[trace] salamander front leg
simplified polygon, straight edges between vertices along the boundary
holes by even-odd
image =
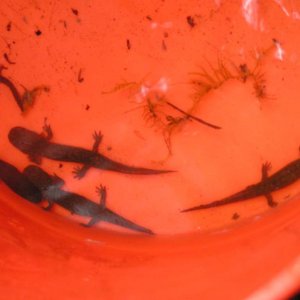
[[[46,211],[50,211],[52,208],[54,204],[54,202],[48,200],[48,205],[45,207],[42,208]]]
[[[74,177],[75,178],[79,179],[83,178],[86,174],[87,172],[91,167],[91,166],[87,164],[80,167],[75,167],[73,171]],[[93,135],[94,143],[92,149],[92,151],[97,153],[98,151],[99,146],[102,140],[103,136],[101,133],[102,132],[97,132],[95,131]]]
[[[72,172],[74,174],[74,178],[80,179],[84,177],[87,172],[91,167],[90,165],[85,165],[82,167],[75,167]]]
[[[100,207],[103,209],[107,208],[106,207],[107,191],[105,186],[101,185],[98,187],[96,187],[96,191],[97,193],[100,197]]]
[[[95,131],[93,135],[94,143],[92,149],[93,152],[98,152],[98,149],[101,142],[103,138],[103,136],[101,132],[100,131],[98,132]]]
[[[262,177],[261,181],[263,182],[264,181],[268,178],[268,172],[271,170],[272,166],[270,162],[267,162],[262,165]],[[271,207],[273,207],[277,206],[277,204],[274,200],[272,195],[269,193],[268,193],[264,195],[266,197],[268,205]]]
[[[98,187],[96,187],[96,191],[97,193],[100,197],[100,209],[103,210],[105,209],[106,205],[107,191],[105,186],[101,185]],[[99,214],[91,219],[87,224],[81,223],[81,225],[86,227],[90,227],[101,221],[101,212],[99,212]]]

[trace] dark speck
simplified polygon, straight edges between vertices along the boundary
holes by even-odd
[[[187,16],[187,18],[186,18],[188,23],[191,28],[193,28],[196,24],[194,18],[191,16]]]
[[[239,67],[241,72],[244,73],[248,73],[249,70],[247,64],[240,64]]]
[[[237,213],[235,213],[232,215],[232,219],[235,220],[239,219],[240,217],[241,216]]]
[[[39,36],[42,34],[42,31],[38,29],[38,30],[35,31],[35,33],[38,37]]]
[[[126,40],[127,49],[130,50],[131,48],[131,43],[129,39]]]
[[[85,108],[85,110],[89,110],[90,108],[91,107],[87,104]]]
[[[79,83],[82,83],[84,81],[84,77],[82,75],[82,69],[79,69],[78,76],[77,80],[78,80]]]
[[[62,168],[63,166],[63,164],[61,162],[59,165],[59,168]]]
[[[151,16],[148,15],[146,16],[147,20],[152,21],[152,20]]]
[[[169,36],[168,32],[164,32],[164,37],[166,38],[170,37]]]
[[[73,14],[77,16],[78,16],[79,13],[77,9],[71,8]]]
[[[6,26],[6,30],[9,31],[11,30],[11,26],[12,24],[10,21]]]
[[[62,21],[65,29],[67,29],[67,22],[64,20]]]
[[[107,148],[108,151],[111,151],[112,149],[111,145],[110,147],[109,145]]]

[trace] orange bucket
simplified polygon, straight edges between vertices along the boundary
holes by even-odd
[[[181,212],[192,207],[208,204],[241,191],[264,180],[292,162],[297,163],[300,137],[300,106],[298,89],[300,74],[300,5],[295,1],[201,1],[154,1],[120,0],[100,3],[95,1],[72,3],[53,1],[5,1],[0,2],[1,46],[3,55],[1,59],[0,92],[2,108],[0,128],[1,160],[17,169],[0,174],[0,245],[2,250],[0,284],[2,296],[11,299],[200,299],[283,299],[296,292],[300,284],[300,220],[300,180],[285,184],[256,196],[189,212]],[[22,171],[30,165],[38,166],[54,179],[60,176],[65,182],[41,189],[37,203],[31,203],[15,191],[21,190],[28,174]],[[75,200],[95,207],[111,211],[144,229],[138,230],[114,219],[97,218],[90,224],[91,216],[73,209]],[[19,149],[9,133],[16,127],[26,129],[18,138],[26,138],[29,131],[42,140],[47,147],[36,144],[27,151]],[[118,164],[113,168],[96,165],[85,157],[98,157],[97,147],[101,154]],[[89,164],[89,169],[81,180],[74,177],[74,168]],[[106,187],[107,197],[100,202],[95,187]],[[93,133],[104,134],[101,143],[93,147]],[[145,174],[147,169],[175,171],[161,174]],[[70,202],[59,203],[58,195],[68,195]],[[53,137],[48,140],[45,125],[51,125]],[[272,195],[275,205],[265,199],[265,194]],[[79,160],[74,160],[74,146],[78,150]],[[44,211],[48,201],[52,203],[51,211]],[[269,166],[261,177],[261,166]],[[87,228],[78,223],[93,225]]]

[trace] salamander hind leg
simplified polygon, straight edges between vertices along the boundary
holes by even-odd
[[[271,170],[272,166],[270,162],[265,162],[262,166],[262,182],[266,180],[268,177],[268,172]],[[263,195],[266,197],[268,205],[269,206],[273,208],[273,207],[277,206],[277,204],[274,200],[272,195],[269,193],[267,193]]]
[[[46,119],[45,117],[44,122],[43,128],[42,126],[43,131],[42,135],[49,141],[53,138],[53,132],[51,127],[50,124],[47,123],[47,117]]]
[[[95,131],[93,135],[94,143],[92,149],[93,152],[98,152],[99,145],[100,145],[103,138],[103,136],[101,132],[100,131],[98,132]]]
[[[269,162],[265,162],[262,166],[262,181],[266,179],[267,177],[268,179],[268,174],[272,167],[271,163]]]
[[[270,194],[265,194],[264,196],[266,197],[268,205],[269,206],[272,208],[276,207],[277,206],[277,202],[275,202],[272,195]]]

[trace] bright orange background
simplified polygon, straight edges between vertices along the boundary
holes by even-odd
[[[260,4],[249,22],[239,1],[173,1],[113,1],[107,2],[83,1],[5,1],[0,3],[1,53],[7,53],[15,65],[8,65],[3,58],[1,62],[10,68],[3,73],[21,89],[21,85],[31,88],[44,84],[50,87],[50,92],[41,94],[33,108],[24,115],[20,113],[7,87],[0,87],[2,109],[0,127],[1,158],[16,165],[21,171],[28,163],[28,159],[8,143],[7,132],[14,126],[23,126],[39,132],[46,116],[53,129],[55,142],[91,148],[93,131],[101,130],[104,135],[101,152],[113,159],[131,165],[162,169],[175,169],[178,173],[149,177],[125,175],[93,169],[81,182],[72,178],[73,164],[64,163],[59,169],[59,162],[44,159],[41,167],[66,179],[66,188],[98,202],[94,187],[102,183],[108,187],[108,207],[128,218],[155,231],[158,236],[151,237],[132,234],[102,223],[91,229],[81,228],[75,219],[59,209],[50,214],[20,199],[1,183],[1,244],[2,250],[0,288],[10,299],[31,298],[39,294],[44,300],[60,295],[62,299],[102,298],[107,299],[188,299],[245,298],[263,287],[285,269],[289,275],[280,291],[268,287],[267,291],[279,297],[295,288],[299,282],[299,269],[293,269],[299,253],[299,183],[275,193],[273,198],[281,204],[270,211],[263,197],[211,210],[180,214],[180,210],[201,203],[207,203],[235,192],[261,179],[260,169],[263,162],[271,161],[275,171],[297,158],[300,138],[299,121],[300,106],[298,89],[300,73],[300,46],[298,9],[293,1],[283,2],[281,6],[270,0]],[[173,154],[170,158],[161,131],[143,120],[142,110],[133,110],[144,100],[140,90],[122,90],[103,95],[123,80],[140,81],[153,92],[161,79],[165,79],[169,86],[164,96],[183,109],[189,109],[193,102],[190,73],[217,63],[218,59],[237,66],[244,63],[253,66],[257,54],[264,53],[265,49],[271,49],[262,59],[268,97],[261,100],[255,97],[250,81],[246,83],[231,80],[204,96],[194,114],[223,128],[217,131],[190,121],[172,136]],[[279,41],[284,53],[283,60],[278,58],[272,39]],[[186,16],[193,16],[197,25],[193,29],[187,24]],[[77,82],[80,68],[84,79],[82,83]],[[241,215],[238,221],[231,220],[234,213]],[[126,47],[127,38],[131,44],[131,50]],[[42,35],[36,36],[35,30],[40,30]],[[78,17],[71,10],[78,9]],[[6,30],[11,21],[11,31]]]

